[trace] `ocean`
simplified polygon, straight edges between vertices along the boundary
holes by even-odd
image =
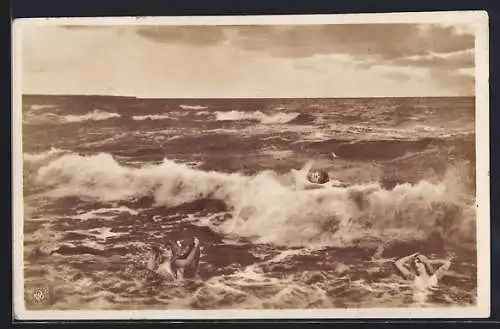
[[[250,99],[149,99],[103,96],[48,96],[24,95],[23,100],[24,270],[25,286],[50,286],[50,302],[43,307],[51,309],[254,309],[406,307],[418,304],[431,307],[475,305],[477,282],[475,188],[475,98]],[[198,277],[174,283],[151,275],[141,267],[147,247],[166,244],[168,240],[190,241],[196,235],[202,244]],[[393,262],[398,258],[418,251],[432,258],[454,258],[449,271],[438,288],[417,301],[410,286],[397,275]],[[308,166],[327,171],[331,179],[341,181],[345,186],[311,190],[301,189],[297,182]]]

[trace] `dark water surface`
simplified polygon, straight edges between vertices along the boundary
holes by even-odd
[[[23,105],[25,276],[27,286],[47,282],[52,288],[51,309],[221,308],[392,307],[415,305],[474,305],[476,293],[474,98],[317,99],[151,100],[115,97],[77,96],[24,96]],[[181,282],[165,282],[138,268],[147,246],[175,239],[189,241],[194,234],[200,238],[202,249],[199,277]],[[410,287],[396,275],[392,260],[417,251],[433,257],[455,257],[448,276],[444,277],[438,290],[417,301]],[[311,159],[314,167],[327,170],[332,178],[346,183],[348,187],[308,190],[297,188],[298,171]],[[380,259],[371,259],[375,251],[381,245],[385,247]]]

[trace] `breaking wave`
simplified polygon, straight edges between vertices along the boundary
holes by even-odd
[[[234,111],[222,112],[219,111],[215,112],[217,122],[218,121],[242,121],[246,120],[257,121],[264,124],[278,124],[287,123],[293,120],[299,116],[299,113],[294,112],[292,113],[286,113],[280,112],[273,114],[266,114],[260,111],[250,112],[236,111],[232,110]]]
[[[119,118],[122,116],[117,113],[108,112],[97,110],[95,110],[82,115],[59,115],[52,113],[44,113],[40,115],[33,115],[27,114],[24,118],[24,123],[29,124],[49,124],[72,123],[90,121],[101,121],[110,119],[115,118]]]
[[[30,109],[33,110],[38,111],[36,110],[41,110],[50,108],[54,108],[56,106],[49,104],[34,104],[30,106]]]
[[[296,124],[300,124],[304,125],[307,124],[311,124],[315,122],[317,118],[313,115],[305,113],[302,113],[294,118],[287,123]]]
[[[179,106],[180,108],[188,110],[200,110],[208,108],[206,106],[196,105],[185,105],[183,104]]]
[[[62,153],[66,151],[56,148],[52,147],[50,150],[38,153],[24,153],[23,155],[23,159],[24,161],[33,162],[39,162],[47,159],[54,156]]]
[[[203,200],[218,200],[223,202],[233,216],[221,222],[213,222],[209,219],[202,219],[200,223],[221,234],[249,239],[255,243],[268,243],[287,246],[331,245],[338,246],[366,246],[382,242],[395,243],[439,238],[448,243],[473,241],[475,234],[475,211],[473,194],[470,190],[471,171],[467,163],[458,163],[449,169],[444,176],[437,179],[423,180],[414,184],[400,184],[391,189],[385,189],[376,182],[345,187],[305,190],[299,186],[306,173],[305,168],[280,175],[272,171],[264,171],[252,176],[247,176],[237,173],[230,174],[196,169],[165,159],[161,164],[147,165],[137,168],[122,166],[109,154],[104,153],[90,156],[66,154],[40,167],[35,178],[36,184],[48,189],[47,194],[53,197],[75,196],[94,199],[98,201],[132,201],[151,197],[156,206],[173,207]]]
[[[114,118],[118,118],[122,116],[118,113],[114,113],[106,112],[98,110],[94,110],[94,111],[87,113],[83,115],[68,115],[64,116],[64,120],[67,122],[72,122],[93,121],[100,121],[109,119]]]

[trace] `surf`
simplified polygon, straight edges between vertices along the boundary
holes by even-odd
[[[474,197],[470,193],[463,174],[468,168],[453,167],[439,180],[399,184],[389,190],[376,182],[308,190],[301,187],[312,164],[307,164],[301,169],[282,174],[267,170],[251,175],[205,171],[166,159],[161,164],[146,164],[138,168],[121,165],[110,154],[102,153],[94,155],[65,154],[38,168],[35,179],[37,185],[44,188],[46,195],[53,198],[78,197],[104,202],[119,201],[133,202],[142,198],[151,198],[153,207],[173,208],[201,200],[219,200],[224,203],[232,215],[220,223],[209,223],[210,229],[222,235],[234,235],[248,239],[254,243],[267,243],[286,246],[320,245],[345,246],[360,244],[368,246],[385,241],[403,242],[426,239],[437,235],[450,242],[471,240],[475,237]]]
[[[90,121],[102,121],[112,119],[120,118],[122,116],[120,114],[113,112],[108,112],[96,109],[87,113],[79,115],[75,114],[61,115],[49,112],[40,114],[26,114],[23,119],[23,123],[32,125],[47,124],[63,124],[80,123]]]
[[[217,121],[242,121],[246,120],[255,121],[259,122],[263,124],[278,124],[287,123],[297,118],[301,114],[294,112],[288,113],[284,112],[280,112],[272,114],[267,114],[263,112],[259,111],[250,112],[236,111],[231,111],[223,112],[219,111],[215,112],[215,117]]]

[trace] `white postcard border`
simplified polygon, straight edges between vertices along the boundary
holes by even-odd
[[[455,12],[360,14],[319,15],[247,16],[161,17],[51,18],[31,18],[14,20],[13,27],[13,108],[12,114],[13,192],[13,315],[16,320],[96,320],[109,319],[117,320],[150,319],[166,320],[171,319],[293,319],[366,318],[484,318],[490,316],[490,227],[489,164],[489,52],[488,17],[486,12],[474,11]],[[475,60],[476,114],[476,175],[477,197],[477,254],[478,266],[477,305],[473,307],[413,308],[322,309],[278,310],[228,310],[224,309],[212,310],[131,310],[115,311],[99,310],[69,311],[47,310],[40,311],[26,310],[24,305],[23,236],[23,196],[22,113],[22,54],[21,49],[22,27],[26,25],[226,25],[230,24],[234,25],[331,24],[373,24],[375,23],[424,23],[451,24],[461,23],[474,25],[476,38]]]

